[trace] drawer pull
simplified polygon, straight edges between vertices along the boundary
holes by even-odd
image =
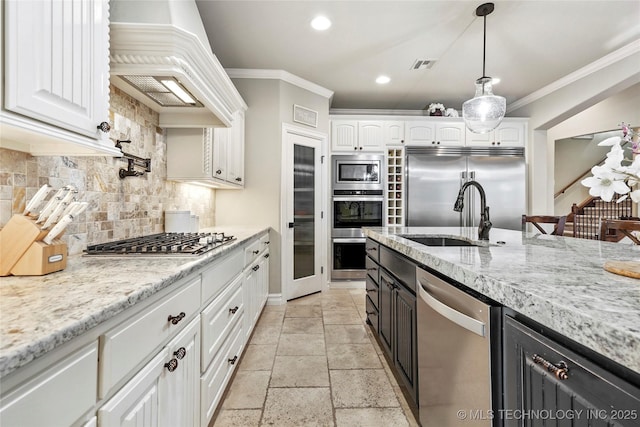
[[[168,321],[172,323],[174,325],[178,324],[186,315],[183,311],[179,315],[175,316],[169,315],[168,317]]]
[[[234,365],[236,362],[238,358],[238,356],[237,355],[232,358],[228,359],[228,363],[232,365]]]
[[[236,306],[233,308],[229,308],[229,313],[231,314],[235,314],[239,308],[240,307]]]
[[[256,250],[252,251],[253,254],[256,255],[259,253],[259,250]]]
[[[180,347],[178,350],[173,353],[173,354],[176,358],[180,360],[183,359],[186,354],[186,350],[184,347]]]
[[[264,255],[264,258],[269,258],[270,254],[269,256],[269,253],[268,253]]]
[[[172,358],[169,362],[165,363],[164,366],[169,372],[173,372],[177,369],[178,365],[178,360],[174,358]]]
[[[270,241],[262,242],[266,245],[269,245],[270,243]]]
[[[366,314],[369,315],[375,315],[376,313],[374,312],[366,311]]]
[[[256,265],[253,267],[252,268],[253,271],[257,271],[260,267],[259,265]]]
[[[370,247],[366,248],[366,251],[377,251],[377,248],[375,247]]]
[[[377,292],[377,290],[375,289],[366,289],[367,294],[369,292]]]
[[[533,362],[542,366],[555,375],[559,380],[564,380],[568,379],[568,372],[569,370],[567,364],[563,361],[558,362],[557,364],[553,364],[542,357],[536,354],[535,353],[532,357]]]

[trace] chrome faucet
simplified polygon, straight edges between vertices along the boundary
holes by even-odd
[[[489,208],[486,204],[486,197],[484,189],[477,181],[467,181],[462,186],[459,191],[453,210],[457,212],[462,212],[464,206],[463,201],[465,191],[469,186],[473,186],[477,188],[479,192],[481,201],[481,208],[480,223],[478,229],[479,240],[489,240],[489,233],[492,226],[489,215]]]

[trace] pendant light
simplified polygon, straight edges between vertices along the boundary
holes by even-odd
[[[483,62],[482,77],[476,80],[476,90],[474,98],[466,101],[462,107],[462,114],[466,127],[472,132],[481,134],[486,133],[496,128],[502,120],[506,111],[506,101],[504,97],[494,95],[492,91],[492,78],[486,76],[485,71],[486,43],[486,16],[493,12],[494,8],[494,3],[486,3],[479,6],[476,10],[476,15],[484,18]]]

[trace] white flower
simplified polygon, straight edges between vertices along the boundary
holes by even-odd
[[[606,165],[600,166],[594,166],[591,170],[593,176],[584,179],[580,183],[586,187],[590,187],[589,192],[590,196],[599,197],[608,202],[611,201],[615,193],[622,194],[626,194],[631,190],[624,181],[625,175],[614,171]]]

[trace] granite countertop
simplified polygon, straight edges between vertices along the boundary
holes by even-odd
[[[0,277],[0,378],[54,349],[129,308],[139,303],[228,253],[268,228],[257,229],[226,228],[200,230],[223,232],[236,236],[235,240],[198,257],[111,257],[69,256],[65,270],[42,276]]]
[[[602,269],[605,261],[615,260],[640,262],[640,247],[629,244],[604,242],[499,229],[492,229],[488,246],[472,247],[428,247],[398,236],[427,234],[445,236],[462,236],[471,240],[477,240],[477,228],[441,227],[389,227],[365,229],[365,234],[385,245],[528,317],[640,374],[640,280],[610,273]]]

